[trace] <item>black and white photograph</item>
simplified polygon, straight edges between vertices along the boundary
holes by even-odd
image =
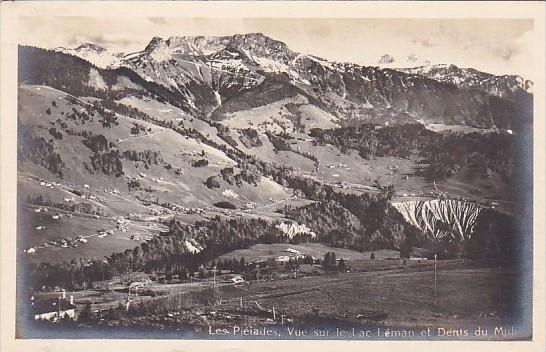
[[[14,62],[16,110],[8,118],[15,127],[13,163],[1,165],[16,174],[13,245],[15,339],[112,339],[217,340],[410,341],[531,341],[542,332],[534,330],[533,280],[543,280],[534,270],[537,231],[535,215],[536,127],[535,85],[542,80],[537,59],[537,24],[534,17],[494,18],[368,17],[362,11],[352,17],[272,16],[217,16],[95,13],[18,15]],[[520,5],[544,10],[540,3],[524,3]]]

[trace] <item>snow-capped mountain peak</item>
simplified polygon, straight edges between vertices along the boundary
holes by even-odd
[[[157,49],[162,46],[166,44],[165,40],[161,38],[156,36],[157,37],[153,37],[149,43],[145,48],[144,50],[147,51],[152,51]]]
[[[383,54],[379,60],[378,59],[378,64],[382,65],[387,64],[391,64],[395,62],[395,58],[392,55],[388,54]]]
[[[102,47],[95,44],[89,43],[85,43],[73,49],[69,48],[59,47],[53,50],[61,52],[71,55],[76,56],[88,61],[96,66],[101,68],[105,68],[117,65],[122,55],[121,53],[113,53]]]
[[[298,54],[289,50],[286,44],[280,41],[271,38],[261,33],[251,33],[247,34],[236,34],[232,36],[209,37],[197,36],[191,36],[171,37],[166,40],[159,37],[154,37],[145,48],[144,52],[151,53],[155,51],[161,50],[170,54],[190,55],[192,56],[209,55],[227,48],[230,48],[250,53],[251,56],[279,59],[283,59],[283,61],[289,61],[295,58]]]
[[[430,61],[426,59],[419,57],[415,54],[408,55],[405,59],[403,58],[396,57],[390,54],[383,54],[376,63],[381,67],[387,67],[391,68],[398,67],[411,67],[429,65]]]
[[[416,91],[437,88],[440,95],[442,85],[447,83],[462,88],[479,90],[488,94],[511,100],[523,91],[529,92],[530,82],[516,76],[497,76],[471,69],[466,69],[448,64],[416,66],[424,61],[415,55],[408,55],[407,60],[412,68],[396,68],[404,65],[404,60],[400,61],[390,54],[383,55],[381,67],[368,67],[355,64],[334,62],[290,50],[286,44],[260,33],[249,33],[230,36],[176,36],[168,38],[155,37],[140,51],[129,54],[120,59],[105,49],[94,45],[85,44],[75,49],[61,49],[67,53],[79,56],[101,67],[111,67],[124,66],[134,71],[147,81],[159,84],[181,96],[188,111],[206,115],[232,98],[264,84],[262,90],[270,84],[284,94],[293,95],[299,89],[312,95],[328,92],[325,102],[317,101],[317,105],[327,104],[336,106],[335,113],[341,116],[347,115],[349,107],[361,103],[363,109],[380,108],[390,108],[395,104],[411,104],[407,102],[391,102],[392,98],[384,95],[380,88],[382,81],[400,85],[400,89]],[[333,93],[346,101],[347,107],[338,107],[331,99]]]
[[[471,68],[462,68],[452,64],[435,64],[433,65],[426,65],[410,68],[400,68],[396,70],[406,73],[423,76],[440,82],[452,84],[460,88],[468,88],[484,90],[489,94],[501,97],[509,98],[515,93],[519,91],[532,92],[532,82],[516,75],[504,75],[498,76]]]
[[[73,50],[82,51],[86,51],[90,52],[93,51],[97,53],[101,53],[106,51],[106,49],[100,46],[96,45],[92,43],[84,43]]]

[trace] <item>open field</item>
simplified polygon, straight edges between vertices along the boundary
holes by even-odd
[[[313,257],[322,259],[327,252],[334,252],[337,258],[342,258],[349,263],[358,260],[370,259],[370,253],[363,253],[349,249],[337,248],[318,243],[309,243],[293,244],[279,243],[277,244],[256,244],[247,249],[236,250],[220,256],[221,260],[234,258],[239,259],[243,256],[247,262],[272,259],[281,256],[291,254],[287,251],[288,249],[300,251],[302,255],[308,255]],[[399,252],[391,250],[381,250],[375,252],[377,259],[394,256],[399,258]]]
[[[217,278],[216,305],[211,304],[213,281],[210,279],[192,283],[164,284],[155,283],[147,286],[148,292],[156,292],[156,296],[143,295],[136,297],[132,294],[132,304],[142,303],[148,306],[158,299],[164,313],[140,315],[133,312],[133,318],[118,326],[134,323],[147,325],[147,321],[163,327],[166,331],[186,329],[189,321],[194,322],[190,330],[202,337],[212,337],[206,333],[208,326],[231,329],[234,325],[251,326],[257,328],[264,326],[280,326],[282,321],[287,326],[336,330],[335,327],[361,329],[368,328],[416,330],[430,328],[434,332],[439,328],[458,330],[462,329],[493,328],[518,318],[514,314],[519,308],[515,293],[516,278],[511,271],[483,266],[469,261],[438,261],[436,302],[433,304],[434,284],[433,264],[429,262],[401,264],[391,260],[361,261],[365,272],[337,273],[278,280],[253,282],[235,286],[230,284],[221,283],[221,278]],[[91,301],[93,311],[125,306],[127,290],[118,285],[112,285],[111,290],[88,290],[75,293],[75,303],[81,307]],[[489,336],[496,339],[511,338],[515,336]],[[54,294],[42,293],[41,298]]]
[[[234,287],[222,288],[221,294],[228,302],[219,307],[237,310],[240,296],[251,307],[256,300],[263,307],[271,308],[275,307],[278,313],[291,317],[303,318],[317,315],[341,320],[373,313],[386,313],[385,325],[410,327],[439,326],[458,328],[462,326],[485,325],[499,323],[510,314],[515,302],[512,294],[513,274],[495,269],[473,269],[461,267],[439,269],[438,278],[437,304],[433,306],[433,273],[431,265],[421,265],[398,270],[392,270],[317,276],[308,278],[259,283],[252,284],[239,289]]]

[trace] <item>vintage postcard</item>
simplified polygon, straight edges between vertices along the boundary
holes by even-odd
[[[383,350],[406,344],[413,349],[495,348],[523,351],[544,350],[544,82],[544,4],[540,2],[505,3],[289,2],[20,2],[2,4],[2,335],[6,350],[100,350],[112,343],[136,350],[214,350],[323,349]]]

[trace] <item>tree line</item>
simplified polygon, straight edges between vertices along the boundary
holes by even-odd
[[[343,152],[352,149],[357,150],[362,158],[367,159],[392,156],[405,159],[416,158],[422,167],[418,170],[418,174],[432,180],[441,180],[456,174],[462,167],[471,167],[479,171],[486,177],[488,170],[497,172],[505,182],[509,183],[513,182],[513,173],[522,152],[520,146],[528,136],[527,135],[517,136],[501,133],[438,133],[429,130],[421,124],[415,123],[409,123],[401,125],[387,126],[379,128],[372,124],[362,124],[357,127],[345,127],[325,130],[319,129],[312,129],[310,135],[316,138],[316,144],[332,144]]]

